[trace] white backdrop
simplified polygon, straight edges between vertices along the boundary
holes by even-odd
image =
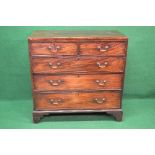
[[[0,0],[0,25],[3,26],[134,26],[155,26],[155,17],[154,0],[105,0],[55,0],[22,0]],[[129,155],[127,154],[155,155],[155,130],[79,130],[20,130],[0,130],[0,155],[37,155],[51,155],[49,154],[58,155],[66,155],[104,155],[104,154],[111,155]]]

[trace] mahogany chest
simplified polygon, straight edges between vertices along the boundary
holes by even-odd
[[[128,37],[117,31],[68,31],[44,31],[34,31],[32,35],[28,39],[31,70],[32,88],[34,106],[33,113],[33,119],[34,123],[38,123],[43,116],[55,113],[91,113],[95,112],[106,113],[113,116],[118,121],[122,121],[122,97],[126,59]]]

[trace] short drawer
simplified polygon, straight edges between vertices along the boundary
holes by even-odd
[[[85,109],[111,109],[120,108],[120,98],[121,100],[120,92],[112,92],[108,91],[110,92],[105,92],[87,93],[76,93],[52,94],[35,94],[35,110],[57,110],[68,109],[66,110],[72,109],[76,110],[76,109],[80,110]]]
[[[111,74],[113,75],[107,74],[103,74],[105,75],[58,75],[54,76],[38,75],[34,75],[33,80],[34,78],[34,90],[39,91],[45,91],[62,90],[102,90],[110,90],[121,89],[122,87],[123,74]]]
[[[126,44],[122,42],[104,42],[100,43],[84,43],[80,45],[80,54],[83,55],[101,55],[116,56],[121,56],[125,55],[126,51]]]
[[[77,45],[73,43],[32,43],[30,46],[31,54],[34,55],[76,55],[77,51]]]
[[[95,58],[83,58],[75,59],[77,58],[68,59],[46,58],[34,58],[32,61],[32,69],[33,73],[65,73],[69,72],[78,73],[82,73],[101,72],[123,72],[124,70],[125,62],[125,58],[121,57],[117,57],[101,58],[97,58],[93,57]]]

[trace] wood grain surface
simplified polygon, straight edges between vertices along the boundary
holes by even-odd
[[[118,92],[109,92],[105,91],[107,92],[89,93],[76,93],[76,92],[61,94],[62,93],[56,94],[35,94],[35,104],[36,110],[53,110],[70,109],[95,109],[106,109],[113,108],[111,109],[120,108],[120,93]]]
[[[125,52],[126,44],[122,42],[102,42],[100,43],[86,43],[80,44],[80,55],[92,55],[96,56],[100,55],[111,56],[124,56],[125,54]]]
[[[81,72],[85,73],[96,72],[110,72],[108,73],[115,72],[123,72],[124,70],[124,65],[125,61],[124,58],[120,57],[117,58],[113,57],[108,57],[110,58],[105,57],[101,58],[102,57],[94,57],[90,58],[78,58],[80,59],[74,58],[67,59],[51,58],[34,58],[32,61],[32,69],[33,73],[60,73],[62,74],[68,72]]]
[[[63,90],[73,90],[71,91],[80,90],[117,90],[122,89],[122,83],[123,75],[121,74],[105,74],[103,75],[56,75],[52,76],[40,75],[34,75],[34,90],[39,91],[46,91]]]
[[[77,45],[72,43],[32,43],[30,49],[31,47],[31,54],[34,55],[76,55],[77,53]]]

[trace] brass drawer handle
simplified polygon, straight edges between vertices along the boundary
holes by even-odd
[[[93,101],[98,104],[102,104],[106,102],[106,98],[94,98]]]
[[[53,45],[48,46],[48,50],[53,52],[54,51],[59,52],[57,51],[61,49],[62,48],[58,45],[53,44]]]
[[[105,52],[109,50],[110,46],[108,45],[104,45],[106,46],[100,45],[102,46],[97,46],[97,50],[99,50],[101,52]]]
[[[50,85],[54,86],[58,86],[65,81],[62,80],[50,80],[48,81]]]
[[[98,62],[95,64],[97,64],[99,68],[104,68],[108,66],[109,65],[107,61],[102,64]]]
[[[105,86],[107,82],[106,80],[96,80],[96,83],[100,86]]]
[[[61,104],[63,101],[62,99],[49,99],[49,103],[55,105]]]
[[[50,62],[49,61],[48,65],[50,68],[55,69],[59,68],[62,64],[59,62],[55,63],[57,64],[53,64]]]

